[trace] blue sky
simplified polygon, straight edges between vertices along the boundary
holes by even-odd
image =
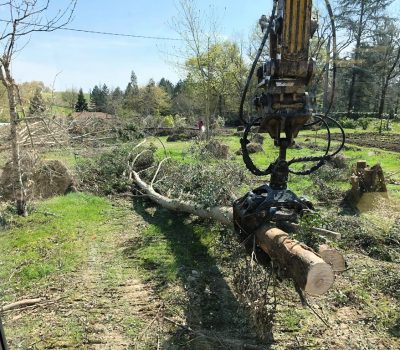
[[[50,87],[54,84],[55,90],[62,90],[73,87],[88,90],[98,83],[105,83],[110,87],[125,87],[129,80],[131,70],[135,70],[140,85],[145,85],[151,77],[158,81],[162,76],[176,82],[182,74],[174,63],[177,59],[172,55],[179,51],[180,42],[106,36],[65,31],[58,31],[50,33],[37,33],[31,36],[29,44],[18,54],[13,65],[13,71],[17,82],[40,80]],[[178,0],[113,0],[79,0],[72,23],[68,27],[82,29],[150,36],[178,37],[171,26],[173,17],[177,15]],[[216,1],[198,0],[197,4],[203,16],[207,15],[212,7],[220,24],[218,29],[221,35],[228,38],[247,40],[250,32],[261,14],[270,12],[272,0],[220,0]],[[396,0],[393,9],[398,15],[400,0]],[[52,0],[59,6],[68,0]]]

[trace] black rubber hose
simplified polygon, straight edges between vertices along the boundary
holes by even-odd
[[[341,132],[342,136],[342,140],[340,146],[336,149],[337,150],[329,155],[326,151],[324,156],[314,157],[309,157],[295,158],[288,162],[288,165],[301,162],[312,162],[317,161],[318,163],[314,166],[307,170],[303,171],[294,171],[289,168],[289,172],[296,175],[308,175],[312,173],[321,167],[328,160],[337,154],[343,149],[346,139],[344,130],[342,126],[334,119],[330,117],[321,114],[317,114],[314,116],[323,121],[327,128],[328,134],[328,145],[327,150],[331,149],[330,148],[331,140],[331,135],[329,127],[326,121],[322,119],[327,119],[337,125]]]
[[[248,134],[250,131],[252,126],[260,120],[262,118],[255,118],[253,121],[248,124],[247,125],[244,131],[243,137],[240,140],[241,147],[243,160],[245,164],[247,169],[252,173],[257,176],[265,176],[271,174],[272,170],[272,164],[266,169],[263,171],[257,168],[251,158],[247,149],[247,146],[249,142],[248,139]]]
[[[307,170],[301,171],[296,171],[289,168],[289,172],[292,174],[299,175],[308,175],[315,171],[325,164],[326,161],[330,150],[331,142],[331,135],[329,126],[327,122],[321,116],[317,115],[313,116],[319,119],[319,121],[313,123],[314,126],[317,122],[321,122],[324,124],[328,134],[328,142],[323,156],[311,157],[294,158],[288,162],[288,166],[295,163],[302,162],[306,162],[317,161],[318,163],[314,166]]]

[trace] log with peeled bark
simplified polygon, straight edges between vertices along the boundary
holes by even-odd
[[[317,296],[326,293],[334,282],[334,273],[330,265],[328,264],[310,248],[299,242],[291,239],[288,234],[281,230],[270,226],[266,226],[258,229],[254,232],[257,242],[261,249],[267,253],[273,261],[275,261],[283,272],[295,282],[298,287],[311,295]],[[222,207],[216,207],[207,209],[199,207],[196,203],[169,198],[157,193],[151,185],[143,181],[137,173],[133,171],[132,176],[136,184],[145,194],[150,199],[161,206],[170,210],[189,213],[203,218],[212,219],[233,229],[233,215],[232,208]]]

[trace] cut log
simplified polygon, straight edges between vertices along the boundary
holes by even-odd
[[[331,266],[333,271],[336,272],[342,272],[346,270],[346,265],[345,260],[342,254],[337,250],[328,246],[328,245],[324,244],[319,247],[319,251],[318,252],[322,259]]]
[[[282,230],[268,226],[263,226],[255,232],[258,245],[275,261],[280,265],[280,267],[285,269],[285,273],[303,290],[310,295],[317,296],[324,294],[330,289],[334,281],[334,274],[330,265],[326,263],[323,259],[317,256],[311,249],[292,239]]]

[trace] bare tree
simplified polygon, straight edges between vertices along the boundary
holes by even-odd
[[[2,50],[0,60],[0,79],[7,91],[9,106],[10,129],[11,139],[11,148],[13,168],[13,175],[14,189],[17,214],[27,216],[26,195],[22,179],[20,151],[18,136],[18,125],[21,120],[18,113],[18,89],[12,74],[11,67],[15,53],[21,50],[26,45],[30,35],[36,32],[51,32],[61,28],[70,22],[76,6],[77,0],[69,0],[65,7],[56,11],[51,16],[50,7],[51,0],[9,0],[0,4],[0,9],[3,14],[8,14],[8,19],[0,19],[3,24],[0,39],[0,45]]]
[[[186,61],[194,57],[202,82],[201,86],[205,101],[206,108],[205,115],[205,121],[207,140],[210,136],[209,129],[210,123],[211,109],[210,105],[213,68],[211,63],[207,56],[211,46],[217,43],[217,39],[216,20],[210,19],[205,23],[204,17],[203,20],[194,0],[179,0],[179,14],[177,18],[174,18],[172,25],[174,29],[179,35],[185,44],[185,48],[182,54]],[[205,57],[206,64],[203,63]]]

